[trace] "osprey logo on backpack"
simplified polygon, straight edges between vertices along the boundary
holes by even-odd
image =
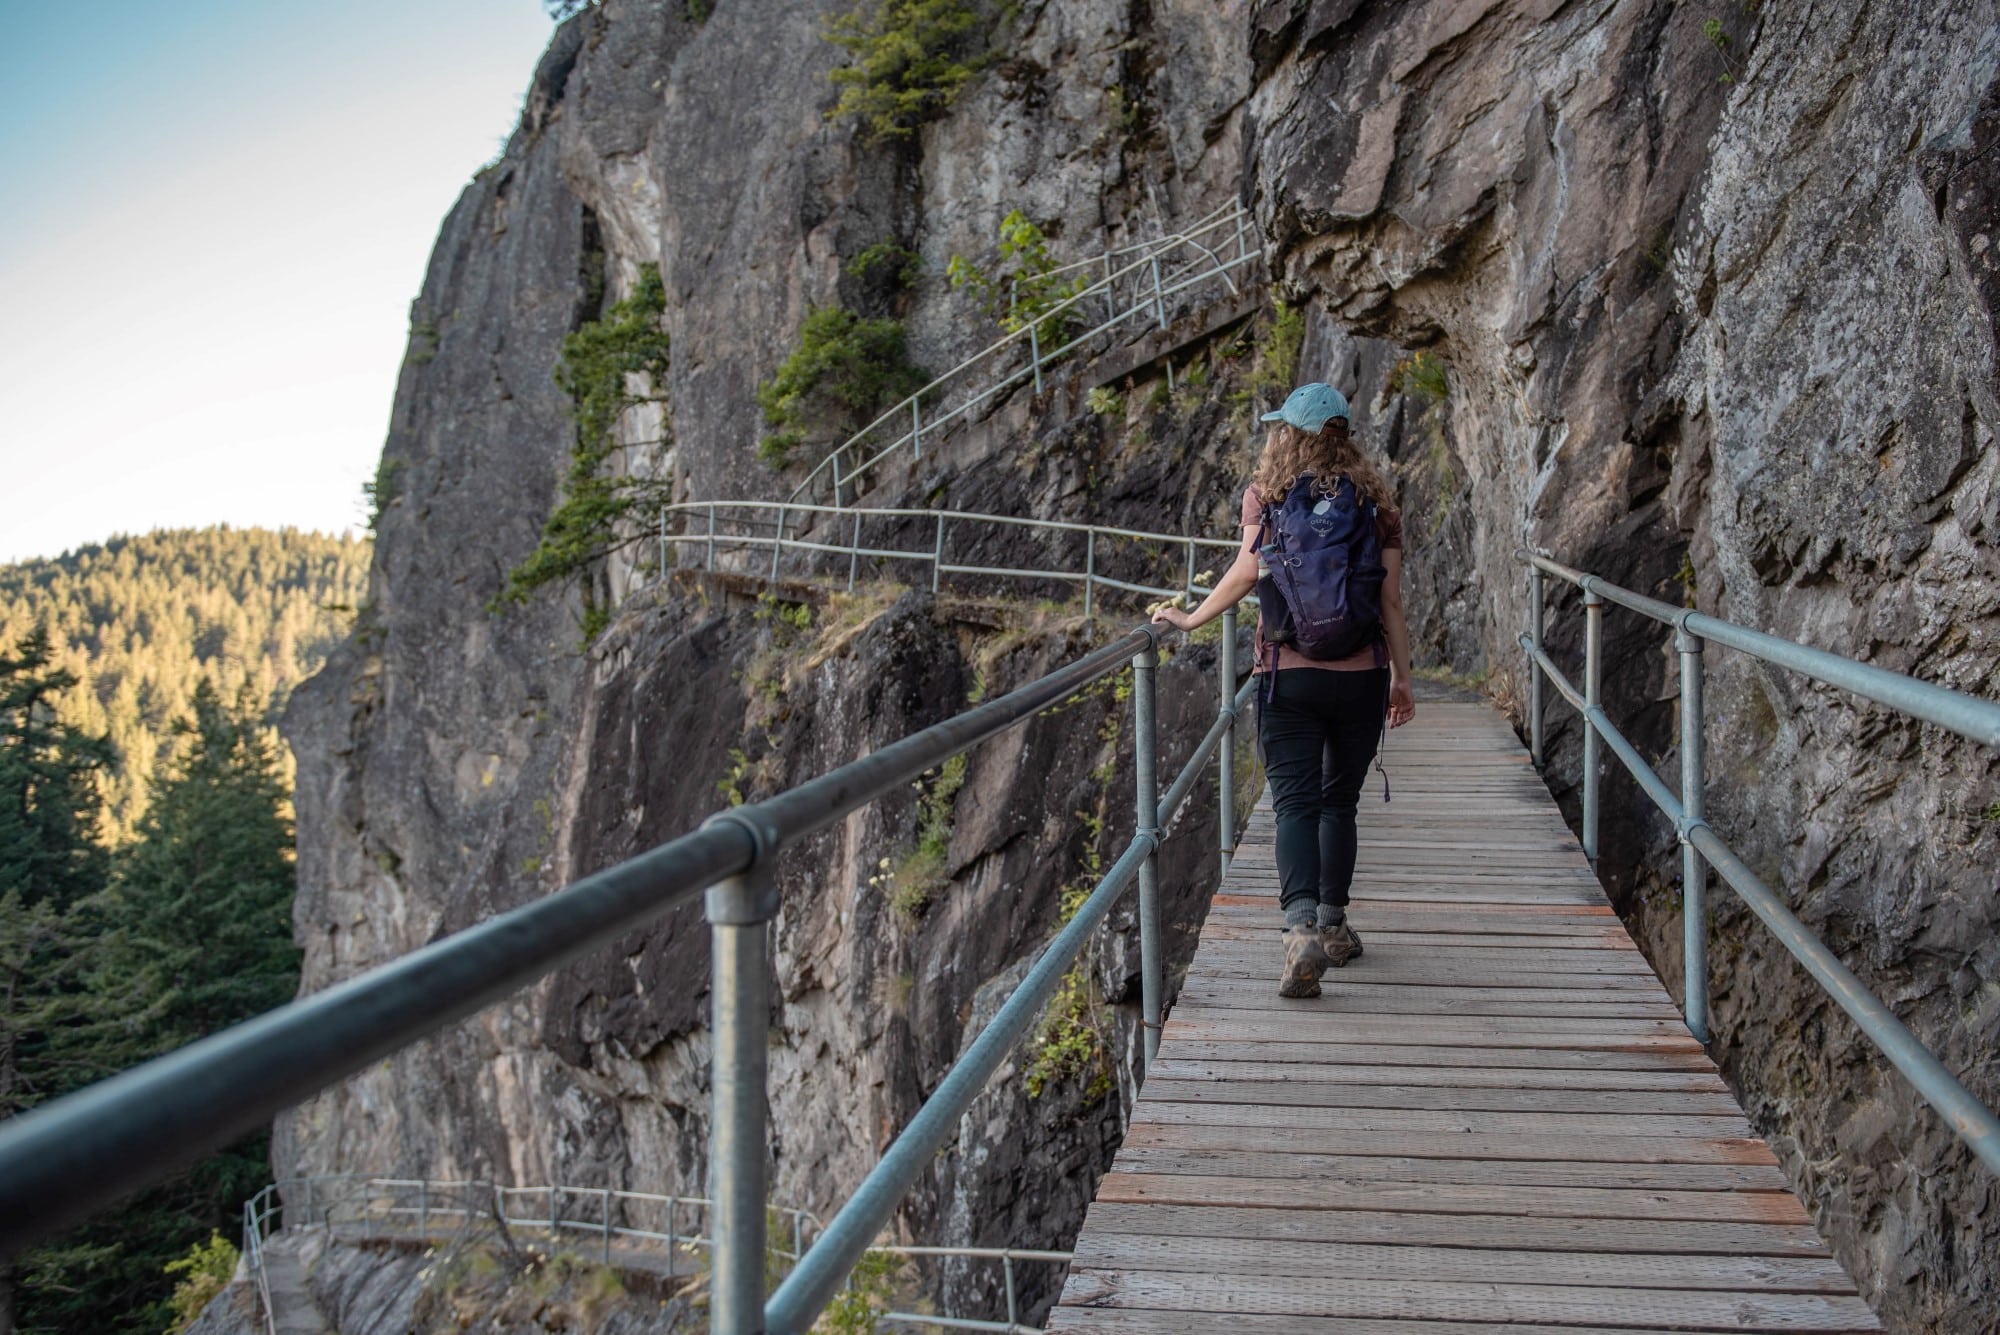
[[[1275,668],[1276,645],[1291,644],[1307,658],[1324,661],[1348,657],[1381,638],[1381,592],[1387,573],[1382,561],[1376,504],[1364,499],[1348,476],[1337,477],[1330,493],[1320,492],[1310,474],[1299,477],[1281,501],[1265,504],[1258,546],[1268,572],[1259,582],[1260,614]]]

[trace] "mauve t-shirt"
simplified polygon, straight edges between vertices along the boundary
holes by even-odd
[[[1316,660],[1305,657],[1290,645],[1279,645],[1277,669],[1302,668],[1342,671],[1370,670],[1387,665],[1385,653],[1372,646],[1340,660]],[[1377,509],[1376,528],[1382,550],[1401,549],[1403,544],[1403,526],[1399,511],[1383,505]],[[1262,524],[1263,499],[1260,489],[1253,483],[1245,490],[1242,506],[1242,526],[1254,530]],[[1262,635],[1261,614],[1256,639],[1256,672],[1264,672],[1269,665],[1268,649]]]

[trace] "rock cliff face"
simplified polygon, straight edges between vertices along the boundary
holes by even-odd
[[[633,596],[587,655],[562,598],[496,617],[483,610],[555,501],[572,428],[550,374],[563,336],[659,263],[673,348],[664,405],[631,414],[632,466],[699,498],[780,494],[755,452],[754,398],[810,307],[837,301],[902,314],[920,363],[949,366],[993,333],[941,276],[951,254],[983,255],[1010,208],[1038,220],[1065,258],[1106,225],[1122,240],[1243,195],[1275,278],[1308,315],[1302,371],[1350,387],[1361,429],[1395,461],[1407,508],[1419,657],[1489,679],[1517,707],[1525,542],[1639,589],[1986,695],[2000,694],[2000,451],[1994,450],[1995,7],[1546,0],[1024,2],[996,29],[994,62],[913,145],[880,149],[825,117],[838,50],[819,36],[831,3],[789,8],[607,0],[558,28],[503,160],[477,177],[446,221],[420,297],[384,456],[389,487],[364,626],[295,702],[304,986],[317,989],[683,831],[724,801],[815,774],[1061,660],[1102,630],[1072,615],[960,597],[784,595],[813,609],[809,628],[685,575]],[[978,754],[955,801],[944,881],[915,912],[893,909],[878,866],[911,843],[919,797],[875,807],[790,857],[776,947],[775,1192],[823,1212],[843,1198],[1053,924],[1061,889],[1089,867],[1088,811],[1109,854],[1130,828],[1115,699],[1095,697]],[[1995,758],[1719,650],[1710,653],[1711,820],[1991,1104],[2000,1016]],[[280,1125],[280,1171],[371,1170],[698,1191],[705,1157],[705,928],[687,911],[326,1093]],[[1990,1180],[1725,890],[1715,893],[1716,1050],[1883,1314],[1904,1328],[1992,1326],[2000,1246]],[[1121,418],[1085,410],[1075,381],[1037,405],[1024,392],[881,497],[1226,534],[1251,439],[1232,405],[1264,318],[1190,350],[1209,380],[1168,396],[1159,362],[1137,366]],[[1125,1083],[1099,1098],[1077,1077],[1035,1099],[998,1080],[902,1219],[914,1238],[1063,1243],[1117,1137]],[[1602,870],[1641,941],[1670,980],[1680,971],[1668,832],[1613,775]],[[1605,677],[1610,711],[1664,766],[1675,734],[1665,636],[1612,615]],[[1197,737],[1214,709],[1200,648],[1163,674],[1168,756]],[[1130,923],[1114,923],[1095,964],[1117,1072],[1130,1046]],[[1208,881],[1214,828],[1195,819],[1168,846],[1171,915],[1184,935]],[[915,251],[925,274],[902,296],[869,289],[844,263],[881,241]],[[1557,706],[1550,781],[1573,802],[1579,734]],[[1561,598],[1550,614],[1560,657],[1577,660],[1582,618]],[[955,1296],[982,1297],[985,1277],[952,1275]]]

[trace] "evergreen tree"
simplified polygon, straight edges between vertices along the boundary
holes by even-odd
[[[193,716],[174,725],[181,744],[106,892],[78,903],[64,919],[44,910],[45,959],[59,961],[81,986],[52,1046],[38,1054],[37,1066],[90,1078],[145,1060],[287,1001],[299,976],[289,917],[294,888],[292,833],[287,795],[273,747],[246,694],[231,708],[206,681],[194,690]],[[216,1229],[234,1233],[242,1201],[268,1182],[268,1136],[259,1133],[24,1256],[18,1281],[21,1333],[157,1335],[172,1321],[167,1264]],[[0,969],[7,963],[9,929],[0,926]]]
[[[195,690],[193,718],[175,727],[186,743],[139,825],[137,842],[121,858],[113,912],[119,926],[118,969],[144,981],[146,994],[158,1000],[159,1014],[152,1047],[159,1052],[174,1048],[289,1001],[298,983],[298,953],[292,942],[291,913],[295,882],[289,802],[272,742],[255,717],[248,696],[226,708],[212,684],[203,681]]]
[[[50,902],[62,910],[104,886],[106,855],[97,840],[101,800],[97,780],[111,759],[107,742],[58,719],[55,700],[78,683],[75,675],[52,666],[53,654],[48,631],[37,626],[10,652],[0,651],[0,894],[17,894],[24,906]]]

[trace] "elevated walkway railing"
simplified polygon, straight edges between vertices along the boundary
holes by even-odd
[[[858,508],[761,501],[684,502],[663,508],[658,529],[662,570],[669,568],[668,551],[699,551],[704,570],[716,570],[718,555],[731,549],[770,550],[769,579],[777,579],[786,552],[847,560],[847,590],[855,589],[863,561],[893,567],[899,563],[929,566],[931,592],[938,592],[945,575],[966,575],[1018,580],[1076,583],[1082,585],[1085,615],[1092,614],[1099,587],[1150,597],[1201,596],[1198,578],[1206,569],[1201,557],[1232,559],[1239,542],[1067,522],[926,509]],[[1009,529],[1060,538],[1082,537],[1081,568],[1075,564],[1079,554],[1055,555],[1038,545],[1033,554],[1049,558],[1042,566],[993,567],[951,561],[952,538],[968,529]],[[1149,559],[1142,549],[1140,563],[1155,570],[1170,563],[1181,577],[1178,588],[1115,578],[1105,572],[1108,557],[1119,544],[1153,549]],[[864,525],[917,531],[931,539],[927,545],[891,547],[880,537],[864,541]],[[802,527],[816,516],[848,532],[821,538],[787,535],[787,525],[796,521]]]
[[[965,359],[891,407],[829,452],[788,495],[792,502],[827,494],[836,508],[857,495],[856,484],[885,459],[907,448],[920,460],[926,435],[934,436],[1021,384],[1031,381],[1040,394],[1045,368],[1104,335],[1124,327],[1149,322],[1163,330],[1170,322],[1170,302],[1200,285],[1218,285],[1233,296],[1240,292],[1234,275],[1262,258],[1249,244],[1250,215],[1238,201],[1207,214],[1181,230],[1058,267],[1036,277],[1043,279],[1098,269],[1101,275],[1067,298],[1027,317],[1021,327]],[[980,371],[1025,352],[1024,363],[939,412],[937,401]],[[1041,333],[1052,321],[1065,332],[1101,304],[1104,318],[1053,348],[1041,347]],[[934,414],[926,418],[925,402],[931,403]],[[859,462],[845,462],[859,452]]]
[[[1674,823],[1680,845],[1683,898],[1685,1017],[1690,1030],[1705,1044],[1709,1037],[1705,868],[1717,870],[1817,982],[1907,1078],[1990,1170],[2000,1173],[2000,1120],[1933,1056],[1902,1023],[1728,846],[1705,820],[1703,651],[1709,641],[1862,697],[1991,747],[2000,747],[2000,705],[1641,595],[1537,554],[1522,551],[1530,576],[1530,627],[1518,640],[1530,660],[1530,748],[1538,767],[1544,758],[1543,677],[1584,719],[1581,843],[1594,866],[1598,857],[1600,744],[1611,748],[1652,803]],[[1601,706],[1602,616],[1605,603],[1616,604],[1673,629],[1679,664],[1680,788],[1678,796],[1610,720]],[[1584,688],[1579,691],[1551,659],[1544,644],[1545,582],[1550,575],[1582,590],[1586,618]]]
[[[326,1236],[359,1242],[428,1243],[466,1239],[487,1222],[514,1234],[542,1235],[551,1251],[590,1255],[607,1268],[648,1273],[669,1280],[694,1277],[707,1270],[714,1239],[706,1221],[712,1202],[706,1198],[557,1184],[512,1186],[476,1179],[447,1180],[340,1174],[294,1177],[265,1187],[243,1207],[243,1255],[260,1299],[266,1335],[278,1335],[278,1324],[263,1261],[266,1245],[280,1232],[322,1231]],[[880,1244],[869,1248],[869,1255],[987,1262],[997,1266],[1007,1314],[1004,1322],[888,1309],[874,1315],[876,1324],[1039,1335],[1039,1329],[1021,1322],[1016,1265],[1067,1266],[1070,1252],[1027,1249]],[[810,1211],[773,1205],[767,1213],[769,1258],[781,1269],[794,1266],[823,1226]]]
[[[690,834],[348,980],[0,1124],[0,1259],[249,1132],[304,1098],[705,893],[711,932],[711,1156],[708,1186],[714,1240],[710,1310],[713,1331],[798,1334],[807,1330],[890,1220],[900,1200],[957,1130],[961,1115],[1025,1035],[1116,900],[1136,881],[1141,942],[1141,1008],[1146,1060],[1157,1051],[1165,999],[1156,853],[1169,826],[1211,761],[1216,761],[1220,855],[1224,868],[1235,843],[1233,730],[1253,688],[1236,677],[1234,613],[1224,620],[1217,719],[1163,794],[1157,772],[1155,686],[1160,630],[1144,624],[1042,678],[773,797],[720,813]],[[781,905],[775,877],[781,852],[960,754],[1130,665],[1136,825],[1125,848],[770,1299],[765,1302],[769,926]]]

